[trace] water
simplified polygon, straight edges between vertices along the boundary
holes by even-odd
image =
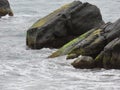
[[[62,57],[57,58],[53,59],[47,59],[46,57],[56,50],[52,50],[48,49],[36,50],[26,50],[25,40],[26,38],[26,32],[27,30],[35,21],[51,12],[59,7],[64,4],[73,1],[71,0],[9,0],[10,2],[15,15],[14,17],[9,17],[7,16],[0,19],[0,90],[120,90],[120,71],[112,69],[113,70],[108,70],[100,69],[102,70],[78,69],[74,69],[70,64],[71,61],[66,61],[64,56]],[[119,9],[120,11],[120,0],[80,0],[83,1],[88,1],[93,4],[97,5],[101,10],[103,17],[103,18],[106,22],[111,21],[113,22],[119,18],[120,14]]]

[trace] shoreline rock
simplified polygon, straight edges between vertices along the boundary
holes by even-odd
[[[0,17],[4,16],[8,14],[9,16],[13,16],[13,13],[9,3],[8,0],[0,0]]]
[[[99,8],[98,8],[94,5],[87,3],[83,3],[79,1],[75,1],[73,2],[63,6],[59,9],[50,14],[39,20],[29,28],[27,32],[26,43],[27,46],[33,49],[50,48],[59,48],[61,47],[70,41],[89,30],[95,27],[98,27],[105,23],[104,22],[102,19],[102,17]]]
[[[27,32],[26,43],[27,46],[33,49],[50,48],[60,48],[55,52],[51,54],[48,58],[54,58],[60,56],[67,55],[67,59],[72,59],[77,58],[72,64],[73,67],[78,68],[84,69],[84,68],[88,69],[95,68],[116,69],[120,69],[120,23],[120,19],[113,23],[107,22],[109,23],[104,23],[99,8],[98,8],[94,5],[87,3],[83,3],[79,1],[75,1],[71,3],[66,5],[65,5],[59,9],[39,20],[29,28]]]
[[[92,57],[86,56],[81,56],[78,58],[73,62],[71,64],[73,67],[83,69],[90,69],[96,67],[94,65],[94,61]]]
[[[103,51],[101,51],[101,52],[95,59],[96,68],[97,67],[109,69],[120,69],[120,49],[119,51],[120,47],[120,37],[117,38],[113,40],[108,44],[106,45]]]
[[[108,23],[104,25],[103,25],[99,28],[95,28],[89,31],[68,43],[58,50],[48,57],[51,58],[52,58],[64,55],[68,55],[67,58],[67,59],[71,59],[76,58],[81,55],[85,56],[89,56],[93,58],[94,60],[94,64],[92,64],[96,66],[92,66],[90,67],[99,68],[97,67],[104,68],[108,68],[106,69],[113,68],[120,68],[120,59],[119,54],[120,56],[120,49],[119,51],[120,45],[120,38],[119,40],[120,32],[120,20],[119,18],[116,22],[112,23]],[[78,68],[82,68],[83,66],[87,68],[86,63],[84,64],[80,64],[81,61],[77,62],[77,64],[75,60],[73,67],[78,67],[78,64],[79,65],[83,65]]]

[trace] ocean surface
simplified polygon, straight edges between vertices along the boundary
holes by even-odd
[[[65,56],[60,57],[53,59],[47,59],[47,56],[51,54],[53,52],[57,50],[55,49],[51,49],[45,48],[41,50],[27,50],[26,47],[26,32],[29,27],[36,21],[54,10],[67,3],[72,1],[74,0],[9,0],[10,3],[14,13],[14,17],[12,17],[6,16],[0,19],[0,90],[120,90],[120,70],[116,70],[112,69],[111,70],[99,69],[100,70],[92,69],[75,69],[70,65],[71,61],[69,61],[65,60]],[[120,18],[120,0],[80,0],[84,2],[89,2],[96,5],[100,8],[103,18],[106,22],[110,21],[113,22]]]

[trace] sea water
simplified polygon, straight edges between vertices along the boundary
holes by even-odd
[[[27,50],[26,47],[26,32],[28,29],[34,22],[48,14],[54,10],[65,4],[70,2],[74,0],[9,0],[10,3],[14,13],[14,17],[12,17],[6,16],[0,19],[0,90],[120,90],[120,70],[115,70],[113,69],[109,70],[101,69],[97,70],[87,69],[76,69],[74,68],[70,65],[71,61],[69,61],[65,60],[65,56],[60,57],[52,59],[47,59],[47,55],[48,57],[52,52],[56,51],[56,49],[52,49],[44,48],[40,50]],[[120,0],[80,0],[84,2],[88,2],[96,5],[100,8],[103,18],[106,22],[110,21],[113,22],[120,18]]]

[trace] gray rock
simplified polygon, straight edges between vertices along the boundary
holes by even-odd
[[[79,1],[75,1],[69,4],[65,5],[59,9],[50,14],[43,18],[39,20],[34,24],[33,24],[31,28],[28,29],[27,34],[26,42],[27,46],[33,49],[40,49],[44,47],[51,48],[58,48],[62,46],[73,39],[82,34],[91,29],[91,28],[98,27],[103,24],[104,24],[104,20],[103,22],[102,17],[99,9],[94,5],[92,5],[88,3],[82,3]]]
[[[96,67],[94,65],[94,61],[92,57],[86,56],[79,56],[81,57],[77,59],[72,63],[71,63],[73,67],[83,69],[90,69]]]
[[[112,23],[108,23],[104,25],[103,24],[100,28],[96,28],[89,31],[82,35],[81,35],[77,38],[68,43],[58,50],[51,55],[49,57],[53,58],[58,56],[67,55],[68,55],[69,58],[69,55],[74,55],[78,56],[81,55],[86,56],[90,56],[94,58],[96,58],[98,55],[104,48],[107,44],[116,38],[120,36],[120,20],[119,18],[116,22]],[[73,56],[72,58],[74,58]]]
[[[99,67],[109,69],[120,69],[120,38],[115,38],[117,39],[112,40],[109,44],[105,46],[104,50],[96,57],[95,61],[96,67]]]
[[[8,14],[9,16],[13,16],[13,13],[9,3],[8,0],[0,0],[0,17],[4,16]]]

